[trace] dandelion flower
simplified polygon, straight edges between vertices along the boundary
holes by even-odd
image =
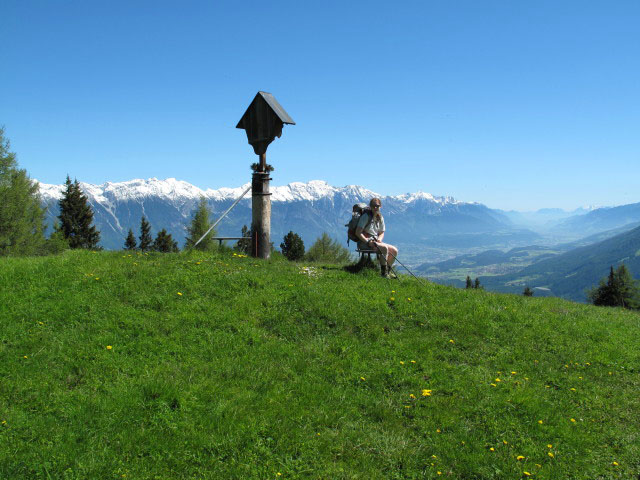
[[[552,444],[548,444],[547,446],[548,448],[552,448],[554,446]]]
[[[503,440],[503,444],[506,445],[509,443],[505,440]]]
[[[577,422],[576,421],[574,418],[572,418],[569,420],[573,423]]]
[[[495,381],[496,382],[501,382],[501,379],[500,378],[496,378]]]
[[[614,461],[612,463],[613,466],[618,466],[619,464],[618,462]]]
[[[405,406],[406,409],[410,409],[412,407],[408,405]]]
[[[391,293],[396,293],[395,290],[392,290]]]
[[[492,447],[488,449],[492,452],[496,451],[495,450],[494,447]]]
[[[523,471],[523,474],[526,476],[530,476],[532,475],[528,472],[527,471]]]
[[[400,364],[403,365],[406,363],[404,361],[400,361]]]
[[[437,457],[434,453],[434,455],[432,455],[432,458],[437,459]]]
[[[538,422],[539,424],[543,424],[543,420],[538,420]]]
[[[554,454],[552,452],[548,452],[548,456],[552,458],[554,458]]]
[[[494,387],[497,387],[497,385],[493,383],[489,384]]]
[[[407,298],[408,301],[411,301],[411,298]]]
[[[515,458],[519,461],[524,460],[525,458],[524,456],[520,455],[519,455]]]
[[[422,392],[422,396],[431,396],[431,394],[432,390],[427,389],[423,389]]]
[[[411,399],[415,399],[416,398],[414,394],[410,394],[409,396]]]
[[[359,378],[363,381],[367,380],[363,377],[361,377]]]
[[[437,474],[440,475],[442,474],[441,471],[437,471]]]
[[[514,375],[518,372],[514,371],[509,372],[513,375]]]
[[[576,389],[574,388],[569,389],[572,391],[576,391]]]
[[[28,359],[28,356],[26,355],[23,356],[24,359]]]
[[[111,345],[107,345],[106,348],[108,350],[112,350],[113,347]]]
[[[181,292],[177,292],[177,295],[182,296],[183,294]]]
[[[454,344],[456,342],[452,339],[450,339],[449,342],[450,343]]]
[[[417,362],[415,360],[411,360],[411,363],[414,364]]]
[[[437,433],[441,433],[441,431],[439,428],[437,429],[436,430]]]

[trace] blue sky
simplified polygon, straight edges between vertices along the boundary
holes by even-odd
[[[267,158],[274,166],[273,185],[321,179],[337,186],[357,183],[385,195],[422,191],[485,204],[493,208],[528,210],[546,207],[571,209],[585,205],[617,205],[640,202],[640,1],[545,1],[495,0],[390,2],[213,1],[132,1],[4,0],[0,4],[0,120],[22,167],[43,183],[62,183],[67,175],[91,183],[153,177],[182,179],[202,188],[235,187],[250,181],[250,164],[256,160],[243,132],[234,128],[258,89],[272,93],[296,122],[268,147]]]

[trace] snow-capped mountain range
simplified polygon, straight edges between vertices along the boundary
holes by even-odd
[[[478,203],[460,202],[451,197],[438,197],[424,192],[410,193],[394,196],[386,196],[357,185],[335,187],[320,179],[306,183],[296,182],[283,186],[271,186],[272,199],[272,240],[277,247],[286,233],[291,230],[301,235],[307,246],[325,231],[338,240],[346,240],[345,223],[349,220],[353,203],[367,202],[373,197],[381,197],[388,232],[387,241],[416,243],[435,235],[493,233],[503,231],[511,234],[516,229],[506,215]],[[240,187],[202,190],[186,182],[172,178],[161,180],[151,178],[147,180],[138,179],[117,183],[107,182],[101,185],[79,183],[94,211],[95,224],[101,233],[101,245],[108,249],[121,249],[130,227],[138,237],[140,221],[143,215],[150,221],[153,234],[164,227],[182,245],[194,210],[201,196],[206,198],[212,214],[212,219],[216,219],[239,197],[249,184]],[[242,226],[251,224],[251,196],[250,191],[217,228],[218,236],[239,236]],[[48,208],[48,218],[51,225],[59,213],[58,202],[64,189],[63,185],[39,184],[42,201]]]

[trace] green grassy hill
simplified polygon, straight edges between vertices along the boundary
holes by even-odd
[[[0,478],[5,479],[397,479],[432,478],[485,479],[585,479],[634,478],[640,474],[640,350],[640,314],[619,309],[601,308],[563,301],[456,289],[406,278],[395,281],[382,279],[372,270],[353,275],[336,266],[306,266],[277,259],[267,262],[225,254],[128,255],[121,252],[70,252],[52,258],[0,258]]]

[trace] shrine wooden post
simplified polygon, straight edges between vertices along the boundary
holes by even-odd
[[[235,128],[245,129],[249,144],[253,147],[255,154],[259,156],[259,161],[255,166],[252,178],[252,214],[251,237],[251,256],[259,258],[268,259],[270,255],[270,227],[271,205],[269,188],[270,176],[269,171],[273,169],[266,162],[266,151],[270,143],[276,138],[281,136],[284,124],[295,125],[293,120],[270,93],[259,91]]]

